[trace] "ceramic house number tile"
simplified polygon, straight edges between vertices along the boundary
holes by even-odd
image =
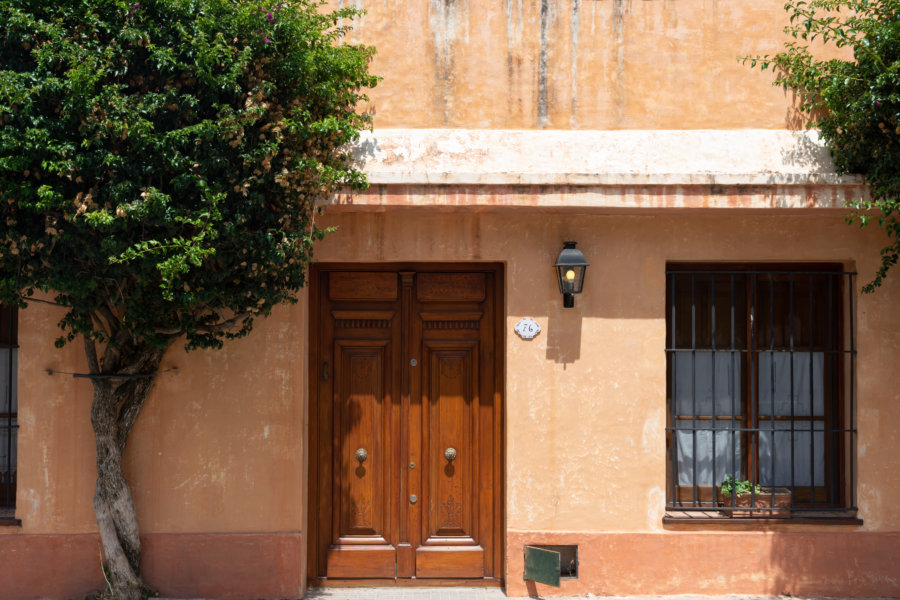
[[[533,318],[525,317],[516,324],[514,328],[515,332],[523,339],[532,339],[541,331],[541,327]]]

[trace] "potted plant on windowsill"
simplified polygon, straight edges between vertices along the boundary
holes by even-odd
[[[790,516],[792,501],[791,492],[788,488],[766,487],[751,483],[749,480],[736,480],[730,475],[725,477],[718,489],[717,499],[719,506],[725,508],[722,512],[729,516],[755,516],[786,517]],[[754,510],[737,510],[737,508],[746,508]]]

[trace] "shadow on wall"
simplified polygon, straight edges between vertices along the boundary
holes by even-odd
[[[559,300],[555,299],[548,314],[547,333],[547,343],[546,358],[564,366],[575,362],[580,358],[581,344],[581,335],[583,327],[582,309],[579,305],[580,298],[576,296],[575,307],[568,309],[562,307],[561,294]]]
[[[582,344],[594,344],[597,340],[583,337],[608,335],[616,326],[615,321],[623,319],[651,319],[663,316],[664,290],[664,262],[658,260],[657,272],[647,270],[648,247],[629,228],[621,225],[634,218],[624,217],[617,220],[601,217],[572,215],[564,217],[556,223],[565,233],[545,232],[531,237],[531,242],[506,249],[518,260],[510,261],[507,277],[509,314],[536,317],[544,316],[542,336],[546,335],[545,359],[565,367],[582,359]],[[588,263],[582,293],[574,295],[574,307],[564,309],[555,264],[564,240],[576,240]],[[651,222],[645,217],[642,223]]]
[[[769,546],[768,569],[770,576],[770,586],[766,593],[789,596],[843,596],[866,597],[897,597],[900,592],[900,584],[897,580],[897,566],[900,562],[900,533],[857,533],[847,532],[839,538],[839,543],[823,543],[823,535],[812,533],[781,533],[774,536]]]

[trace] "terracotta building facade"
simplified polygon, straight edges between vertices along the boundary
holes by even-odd
[[[144,579],[166,597],[299,598],[318,585],[503,585],[508,596],[742,594],[874,597],[900,595],[900,480],[895,474],[900,445],[900,399],[894,367],[900,346],[900,276],[893,274],[874,295],[859,292],[877,268],[883,233],[845,224],[846,201],[867,193],[859,178],[838,175],[815,132],[805,131],[791,94],[771,86],[771,77],[743,66],[737,56],[777,51],[785,18],[780,2],[576,0],[355,2],[365,10],[349,38],[378,47],[371,70],[385,78],[370,96],[376,126],[355,149],[372,187],[324,201],[320,224],[337,228],[320,243],[303,297],[218,351],[171,350],[131,438],[124,462],[144,538]],[[0,459],[16,482],[0,484],[0,598],[80,598],[103,584],[92,498],[95,476],[89,381],[66,374],[87,371],[80,347],[53,348],[60,313],[37,303],[5,317],[0,333],[6,432],[16,432]],[[581,293],[566,307],[556,264],[564,242],[575,241],[587,264]],[[526,572],[526,549],[543,545],[561,552],[560,587],[537,583]]]

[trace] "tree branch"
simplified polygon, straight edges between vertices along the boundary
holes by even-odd
[[[111,337],[108,329],[104,321],[100,317],[96,311],[90,311],[89,314],[92,321],[95,325],[106,337],[108,339]]]
[[[127,328],[121,327],[110,340],[106,347],[102,361],[103,372],[108,373],[116,373],[119,368],[123,347],[128,341],[130,334]]]
[[[122,387],[118,393],[126,398],[120,406],[116,420],[117,443],[121,452],[125,450],[130,434],[142,407],[156,379],[155,375],[151,377],[123,382]],[[154,348],[143,351],[137,359],[123,371],[144,372],[148,373],[157,371],[163,356],[169,347],[164,348]]]
[[[244,312],[234,316],[217,324],[198,326],[197,331],[203,333],[212,334],[219,333],[233,329],[237,327],[238,323],[253,315],[249,312]],[[172,336],[179,335],[184,332],[180,329],[157,329],[156,332],[161,335]]]
[[[90,373],[95,374],[100,373],[100,369],[96,347],[93,341],[86,335],[82,335]]]
[[[117,333],[121,326],[119,320],[108,306],[101,306],[97,309],[106,321],[110,339]]]

